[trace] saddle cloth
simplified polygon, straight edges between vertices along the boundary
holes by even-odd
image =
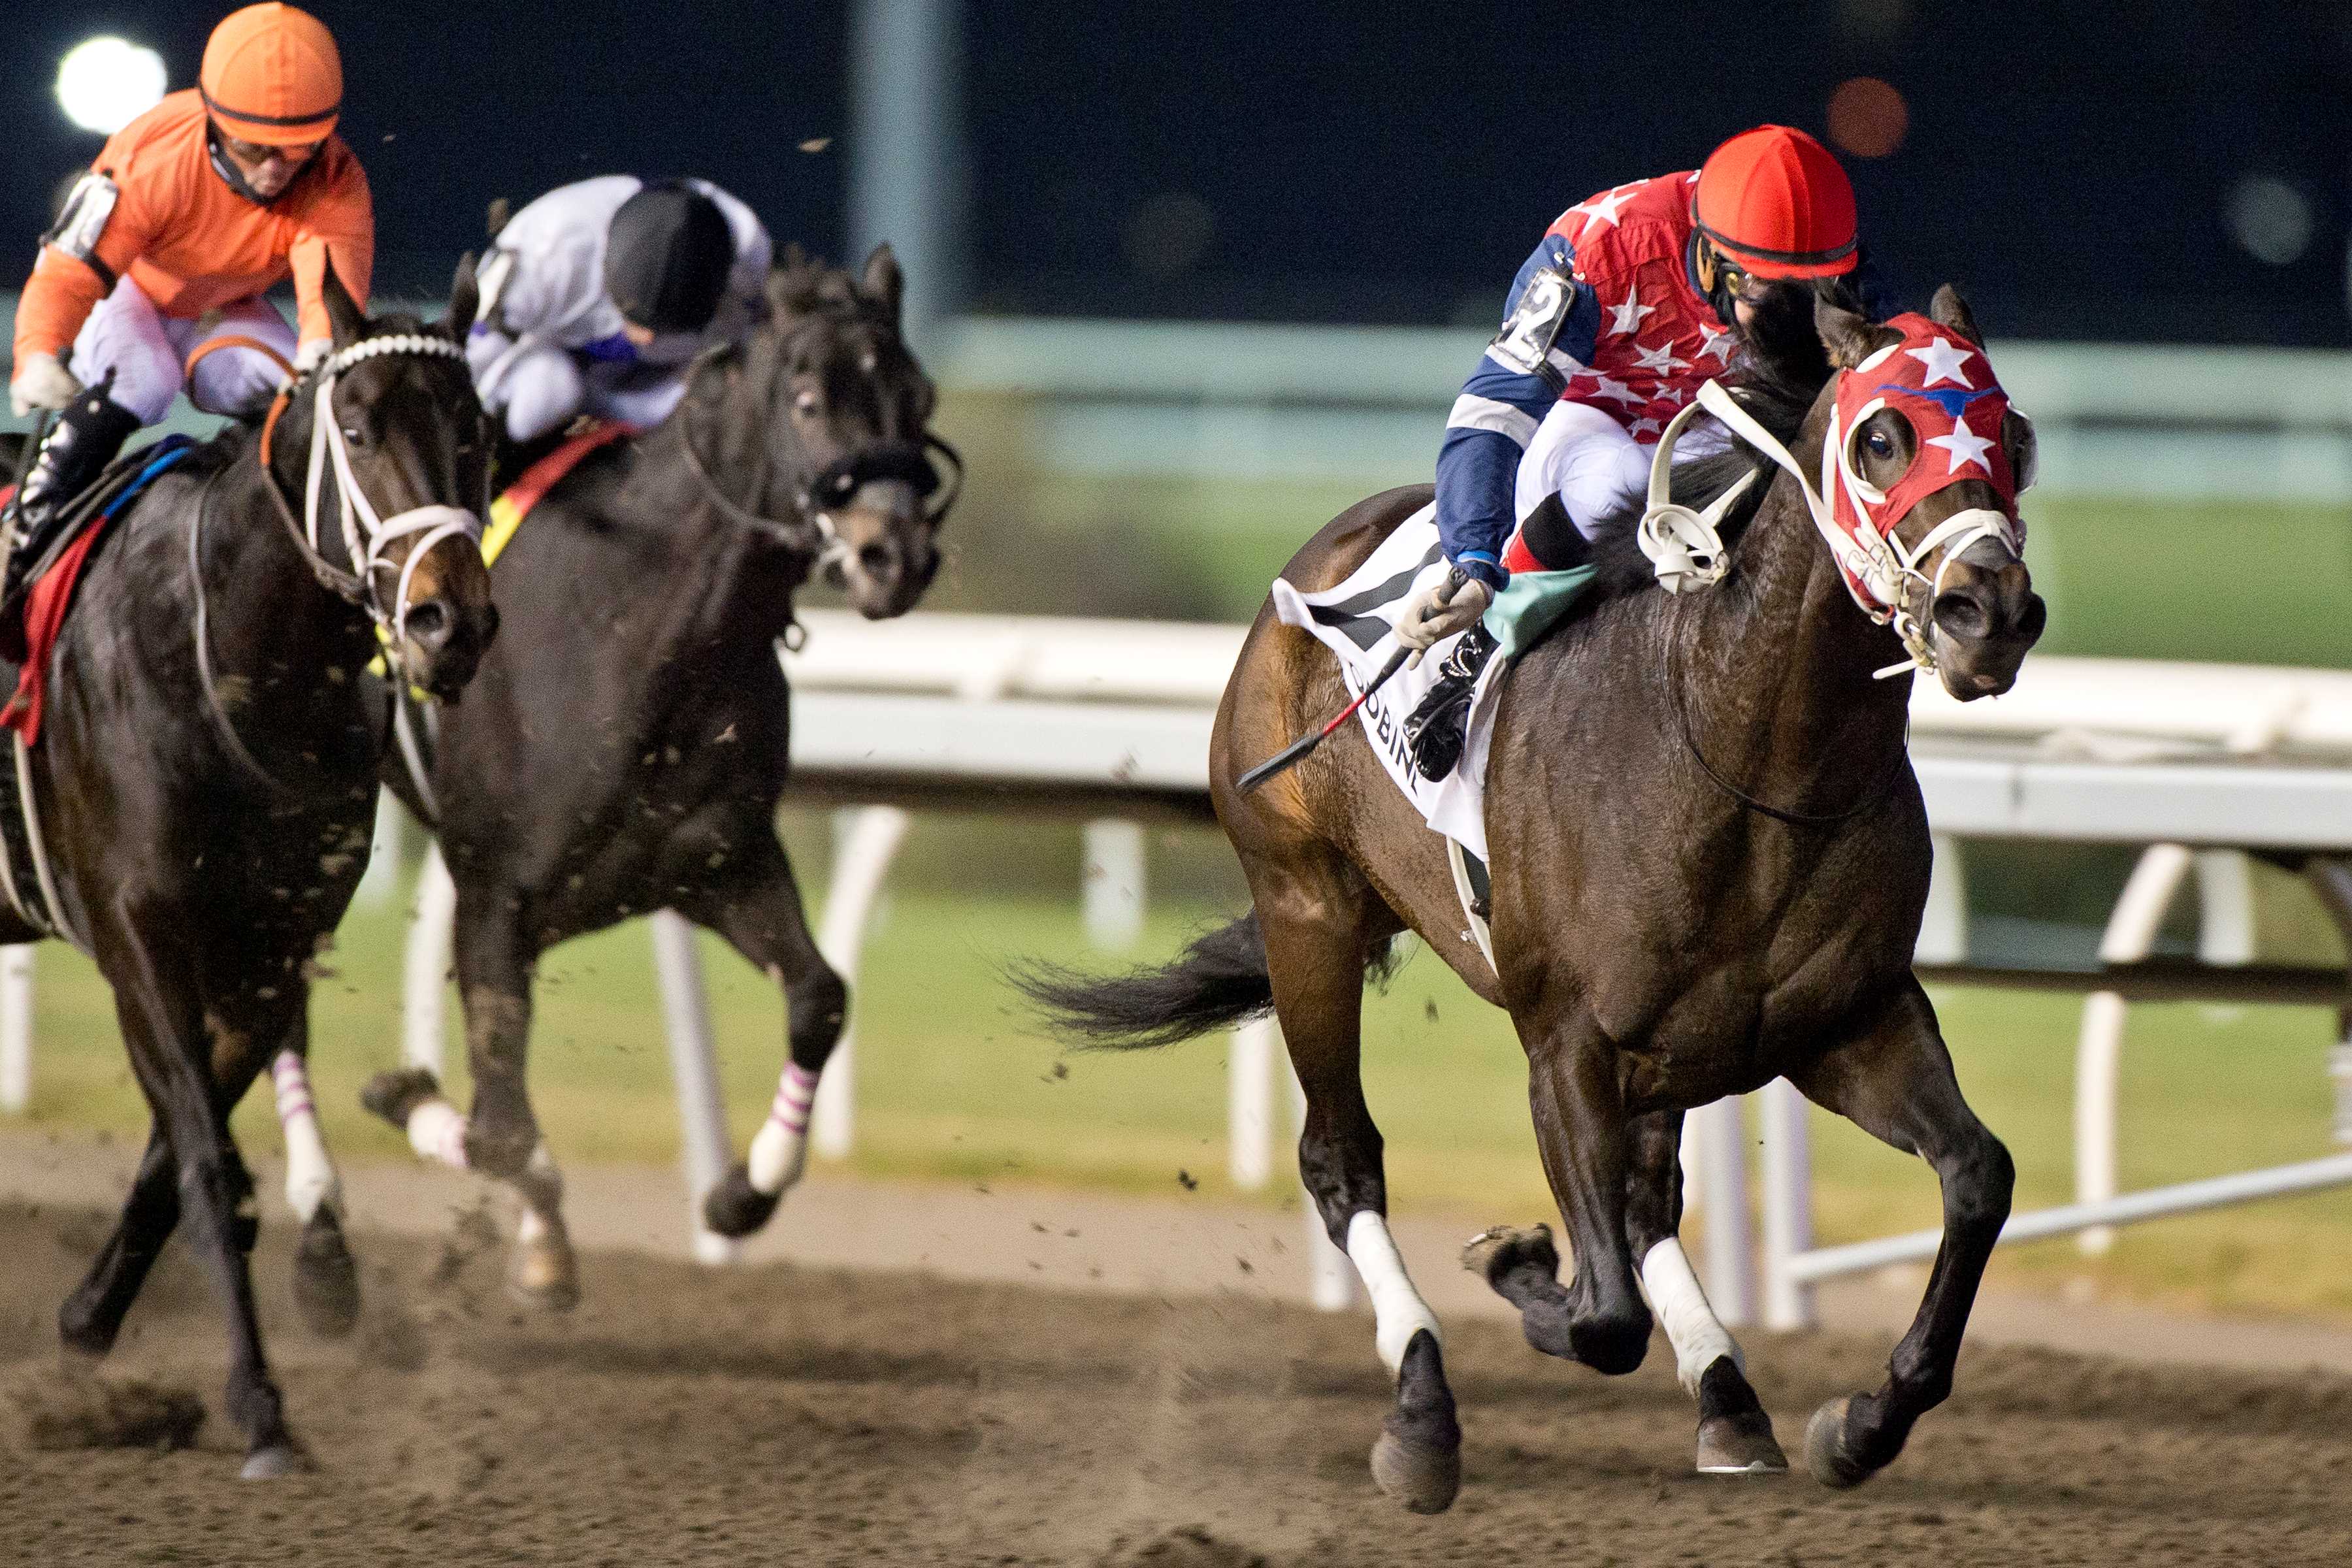
[[[1395,651],[1394,625],[1417,589],[1444,578],[1449,569],[1440,546],[1433,502],[1409,517],[1340,585],[1307,594],[1278,578],[1271,589],[1278,619],[1308,632],[1336,654],[1350,697],[1360,694]],[[1473,695],[1467,740],[1458,766],[1444,779],[1433,782],[1420,775],[1403,739],[1402,722],[1438,679],[1440,668],[1460,634],[1433,645],[1417,667],[1402,668],[1356,711],[1374,751],[1392,779],[1433,830],[1461,845],[1483,862],[1488,855],[1482,799],[1496,689],[1507,659],[1499,654],[1487,661]]]
[[[121,460],[95,484],[92,496],[79,504],[88,509],[63,547],[54,551],[27,591],[23,614],[27,652],[15,692],[0,713],[0,722],[20,734],[27,746],[37,742],[43,718],[46,686],[51,659],[84,568],[113,522],[152,481],[198,448],[185,436],[171,435]]]
[[[492,502],[481,548],[485,565],[494,563],[529,513],[545,495],[591,453],[618,438],[637,433],[635,426],[617,422],[604,422],[563,439],[557,447],[529,465],[511,485],[503,489]]]

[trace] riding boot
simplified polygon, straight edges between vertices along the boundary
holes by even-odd
[[[1404,721],[1403,735],[1420,773],[1431,781],[1443,780],[1457,766],[1466,742],[1471,702],[1478,677],[1498,645],[1482,620],[1465,631],[1440,667],[1439,679]]]
[[[137,415],[112,401],[103,387],[84,392],[58,416],[5,517],[5,574],[0,576],[0,656],[20,664],[25,657],[23,603],[26,576],[51,546],[74,501],[117,455],[124,443],[143,423]]]

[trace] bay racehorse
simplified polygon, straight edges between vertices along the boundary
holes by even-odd
[[[264,436],[236,426],[157,479],[118,519],[86,568],[52,656],[38,743],[20,752],[16,777],[37,823],[11,872],[0,943],[61,935],[90,953],[114,992],[121,1033],[153,1123],[121,1219],[58,1321],[68,1349],[100,1355],[110,1349],[157,1254],[182,1221],[220,1301],[231,1337],[226,1409],[248,1441],[247,1478],[282,1475],[300,1460],[262,1348],[247,1260],[257,1229],[252,1182],[228,1129],[229,1113],[265,1066],[272,1068],[289,1144],[289,1192],[305,1225],[296,1260],[295,1297],[314,1330],[348,1331],[358,1310],[356,1273],[342,1235],[337,1184],[317,1133],[306,1071],[310,978],[367,863],[386,713],[365,696],[360,675],[383,645],[420,687],[453,696],[473,674],[497,627],[476,518],[488,468],[488,431],[459,346],[477,298],[465,267],[444,329],[398,316],[370,321],[329,270],[324,285],[335,353],[284,393]]]
[[[381,1074],[362,1096],[368,1106],[407,1131],[419,1154],[509,1181],[522,1200],[509,1285],[537,1305],[568,1307],[577,1297],[577,1272],[561,1214],[561,1184],[525,1089],[533,973],[540,955],[560,942],[668,907],[719,933],[786,992],[788,1058],[771,1119],[705,1207],[712,1229],[734,1237],[760,1227],[803,1168],[807,1107],[846,1012],[846,987],[816,950],[774,822],[789,767],[789,692],[774,650],[794,626],[793,597],[815,571],[828,572],[869,618],[903,614],[929,584],[940,560],[935,534],[950,503],[927,453],[954,454],[928,431],[936,392],[899,335],[903,278],[887,246],[856,276],[790,254],[770,280],[771,316],[742,348],[700,363],[679,410],[654,430],[599,447],[546,492],[499,561],[506,629],[462,706],[443,715],[428,770],[388,764],[387,780],[437,833],[457,891],[455,956],[474,1090],[470,1115],[457,1113],[428,1070]]]
[[[1910,968],[1931,866],[1927,824],[1906,746],[1911,652],[1961,700],[2006,690],[2044,620],[2018,551],[2014,492],[2032,430],[2012,412],[1982,432],[1905,412],[1934,399],[1871,395],[1906,331],[1871,323],[1825,296],[1813,304],[1806,349],[1750,363],[1738,401],[1779,454],[1771,468],[1748,442],[1675,471],[1676,500],[1698,504],[1760,471],[1727,520],[1729,576],[1706,591],[1633,591],[1631,512],[1602,536],[1602,592],[1586,613],[1523,655],[1500,689],[1486,774],[1493,968],[1471,942],[1444,846],[1391,783],[1358,726],[1253,795],[1236,778],[1345,700],[1335,661],[1311,637],[1261,612],[1225,691],[1211,742],[1213,805],[1244,868],[1254,908],[1163,969],[1099,981],[1031,970],[1024,983],[1076,1037],[1100,1044],[1161,1044],[1273,1006],[1306,1095],[1300,1169],[1329,1232],[1364,1278],[1397,1394],[1371,1463],[1380,1485],[1416,1510],[1448,1507],[1458,1487],[1460,1435],[1437,1330],[1388,1235],[1381,1142],[1359,1082],[1363,978],[1400,931],[1416,931],[1483,998],[1507,1009],[1528,1055],[1534,1131],[1572,1247],[1573,1279],[1562,1285],[1549,1229],[1488,1231],[1464,1258],[1517,1307],[1536,1349],[1619,1374],[1643,1361],[1654,1321],[1635,1285],[1637,1267],[1700,1407],[1700,1468],[1756,1473],[1786,1468],[1765,1414],[1676,1240],[1683,1113],[1785,1075],[1814,1100],[1930,1163],[1943,1187],[1946,1237],[1922,1305],[1881,1389],[1824,1406],[1807,1432],[1809,1468],[1825,1483],[1852,1486],[1894,1459],[1918,1415],[1946,1397],[1973,1295],[2011,1202],[2011,1159],[1964,1103],[1931,1005]],[[1899,552],[1897,634],[1860,611],[1814,505],[1850,478],[1860,496],[1911,501],[1882,521]],[[1284,570],[1302,591],[1336,586],[1431,495],[1426,486],[1367,500],[1330,522]],[[1911,330],[1962,387],[1990,384],[1975,325],[1949,289]],[[1849,392],[1835,468],[1823,447]]]

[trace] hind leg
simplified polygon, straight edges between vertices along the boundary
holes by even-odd
[[[1696,1466],[1701,1474],[1785,1474],[1787,1460],[1774,1437],[1770,1419],[1746,1378],[1740,1349],[1716,1316],[1678,1238],[1682,1197],[1679,1150],[1683,1119],[1681,1111],[1658,1111],[1634,1118],[1629,1130],[1631,1168],[1626,1209],[1627,1238],[1647,1296],[1675,1352],[1678,1379],[1700,1404]]]
[[[1559,1258],[1548,1227],[1488,1231],[1469,1243],[1463,1262],[1521,1310],[1524,1334],[1534,1348],[1615,1374],[1635,1371],[1645,1354],[1653,1321],[1634,1285],[1625,1213],[1631,1155],[1627,1120],[1617,1081],[1615,1047],[1580,1007],[1566,1021],[1520,1028],[1529,1047],[1531,1110],[1544,1167],[1570,1235],[1576,1266],[1573,1279],[1564,1288],[1557,1279]]]
[[[1374,923],[1380,910],[1368,885],[1345,864],[1333,860],[1319,866],[1249,867],[1251,887],[1264,937],[1275,1005],[1307,1102],[1298,1147],[1301,1175],[1332,1240],[1349,1255],[1375,1309],[1377,1350],[1396,1381],[1396,1399],[1371,1455],[1372,1474],[1382,1489],[1416,1512],[1439,1512],[1451,1506],[1459,1487],[1460,1428],[1444,1373],[1438,1321],[1412,1283],[1387,1226],[1382,1142],[1362,1094],[1360,1069],[1361,1002],[1367,960],[1390,930]]]
[[[110,1352],[125,1318],[152,1265],[179,1222],[181,1210],[176,1163],[161,1118],[157,1119],[116,1226],[81,1283],[59,1310],[59,1334],[68,1350],[100,1357]]]
[[[1855,1486],[1895,1458],[1917,1418],[1948,1396],[1964,1331],[1981,1275],[2009,1214],[2015,1169],[2006,1148],[1977,1119],[1959,1091],[1931,1005],[1914,979],[1905,985],[1855,1038],[1790,1076],[1810,1099],[1849,1118],[1892,1147],[1924,1157],[1939,1177],[1944,1206],[1944,1237],[1914,1324],[1892,1353],[1887,1379],[1878,1391],[1833,1401],[1816,1413],[1807,1430],[1808,1468],[1825,1485]]]
[[[519,890],[472,887],[459,882],[454,948],[475,1098],[469,1113],[457,1111],[430,1071],[409,1068],[378,1075],[362,1092],[362,1105],[404,1131],[419,1157],[497,1178],[516,1192],[521,1209],[507,1279],[509,1292],[529,1305],[562,1311],[578,1303],[577,1262],[562,1215],[562,1180],[536,1123],[525,1084],[535,949],[527,939],[531,900]]]
[[[746,1160],[734,1165],[705,1200],[705,1222],[717,1234],[740,1237],[766,1224],[786,1190],[801,1178],[805,1165],[807,1121],[820,1076],[843,1031],[847,1002],[846,986],[816,948],[788,859],[764,822],[743,823],[729,838],[728,884],[681,903],[681,912],[717,931],[748,960],[782,986],[787,1000],[787,1058],[768,1118],[751,1142]]]

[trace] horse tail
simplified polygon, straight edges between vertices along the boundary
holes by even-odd
[[[1013,965],[1006,977],[1043,1014],[1051,1031],[1074,1044],[1097,1048],[1138,1049],[1168,1046],[1265,1014],[1272,1007],[1272,990],[1262,934],[1255,910],[1198,937],[1171,963],[1110,975],[1093,975],[1034,961]]]

